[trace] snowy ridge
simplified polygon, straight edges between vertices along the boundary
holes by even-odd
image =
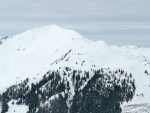
[[[135,46],[125,46],[121,47],[115,46],[110,46],[106,44],[106,43],[102,41],[98,41],[94,42],[84,37],[78,33],[74,31],[61,28],[55,25],[50,26],[42,27],[33,29],[17,35],[2,41],[2,44],[0,44],[0,53],[3,53],[0,56],[0,69],[1,77],[0,82],[2,83],[0,87],[1,92],[6,91],[8,87],[20,83],[28,78],[30,79],[28,85],[31,89],[31,84],[39,82],[43,77],[49,70],[54,71],[60,70],[58,71],[63,74],[64,68],[68,67],[72,69],[82,71],[98,70],[102,68],[110,71],[114,71],[120,69],[124,70],[124,72],[131,73],[133,78],[135,81],[136,90],[131,102],[123,102],[122,108],[126,108],[130,110],[128,106],[138,104],[142,104],[146,103],[150,104],[150,96],[149,98],[150,92],[150,48],[139,48]],[[70,86],[70,90],[73,96],[68,97],[67,103],[70,107],[69,102],[73,99],[74,91],[74,86]],[[71,78],[73,73],[71,72],[69,77],[65,78],[69,80],[69,84],[72,84]],[[83,85],[81,87],[81,91],[85,87],[88,81],[84,81]],[[91,71],[90,79],[94,73]],[[46,100],[49,101],[53,98],[52,97]],[[62,91],[61,93],[63,96],[64,94]],[[80,74],[84,76],[84,73]],[[115,72],[115,76],[118,76]],[[8,81],[10,82],[3,82]],[[142,112],[145,113],[145,111]]]
[[[140,48],[138,46],[134,45],[125,45],[120,47],[124,48],[135,49]]]

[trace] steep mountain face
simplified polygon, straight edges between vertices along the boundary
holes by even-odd
[[[55,25],[32,29],[16,36],[4,38],[0,40],[0,80],[1,84],[0,87],[1,95],[0,93],[1,113],[10,113],[14,112],[19,113],[22,111],[22,113],[94,113],[138,113],[146,113],[150,112],[150,73],[150,48],[141,48],[130,46],[124,46],[120,47],[116,46],[108,46],[105,42],[101,41],[94,42],[86,38],[74,31],[61,28]]]

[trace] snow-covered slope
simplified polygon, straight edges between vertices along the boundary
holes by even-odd
[[[15,80],[18,79],[17,81],[21,79],[23,80],[28,77],[35,77],[36,75],[46,71],[50,68],[50,64],[54,62],[55,60],[60,58],[63,55],[69,51],[69,50],[77,48],[82,48],[80,47],[85,46],[89,43],[91,43],[92,42],[87,39],[86,39],[75,31],[67,30],[60,28],[55,25],[54,25],[46,27],[38,28],[31,30],[25,32],[3,41],[3,42],[0,46],[0,53],[3,55],[0,55],[0,72],[2,75],[0,80],[1,84],[0,89],[3,89],[15,83]],[[4,82],[2,81],[9,79],[7,78],[11,78],[9,82]]]
[[[74,31],[61,28],[55,25],[38,28],[33,29],[7,39],[3,40],[1,45],[0,43],[0,78],[1,76],[0,83],[1,83],[0,88],[1,92],[3,92],[9,87],[12,85],[17,84],[21,82],[27,78],[31,78],[30,84],[39,81],[48,70],[54,70],[56,71],[66,67],[69,67],[73,69],[80,70],[89,71],[93,69],[97,70],[102,68],[104,69],[108,69],[112,71],[116,70],[121,69],[128,73],[131,73],[133,78],[135,79],[135,83],[136,89],[135,94],[131,102],[127,102],[129,103],[123,102],[122,107],[129,105],[142,104],[146,104],[144,103],[150,104],[150,61],[150,48],[139,48],[131,46],[125,46],[121,47],[115,46],[108,46],[105,42],[101,41],[97,41],[95,42],[88,39],[84,37],[78,33]]]

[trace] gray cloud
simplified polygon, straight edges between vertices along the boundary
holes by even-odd
[[[109,40],[116,39],[116,40],[134,38],[134,40],[139,39],[143,40],[147,40],[150,35],[150,6],[149,8],[150,0],[54,0],[0,0],[0,36],[7,35],[14,35],[29,29],[36,27],[48,25],[53,24],[57,24],[58,26],[75,30],[79,32],[85,36],[95,40],[103,39],[109,43],[108,39]]]

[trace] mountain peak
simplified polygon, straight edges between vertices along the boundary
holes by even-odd
[[[4,40],[3,46],[7,46],[9,47],[5,47],[6,51],[9,49],[10,50],[23,50],[24,48],[28,48],[30,50],[34,48],[35,49],[40,50],[37,48],[49,48],[54,49],[52,48],[58,49],[65,46],[71,46],[76,48],[90,43],[92,42],[91,40],[87,39],[81,35],[77,32],[75,31],[62,28],[54,24],[53,25],[41,27],[39,27],[32,29],[26,31],[20,34],[16,35],[9,39],[5,41]]]
[[[80,110],[84,110],[90,105],[93,111],[92,112],[98,111],[103,112],[119,113],[117,108],[119,108],[121,112],[120,103],[127,108],[125,109],[136,107],[137,101],[143,110],[144,105],[146,110],[148,107],[143,103],[150,103],[149,94],[150,96],[150,83],[149,85],[150,77],[150,49],[141,48],[131,49],[129,48],[134,48],[134,46],[121,47],[108,45],[102,41],[93,42],[85,38],[75,31],[61,28],[56,25],[50,25],[29,30],[23,33],[17,35],[11,38],[5,38],[8,40],[2,40],[0,47],[0,68],[1,79],[0,80],[0,91],[2,91],[0,97],[5,97],[0,100],[0,104],[3,113],[5,113],[4,110],[8,110],[5,106],[7,103],[10,109],[15,105],[18,109],[21,107],[16,105],[24,105],[29,112],[33,111],[37,109],[41,110],[36,113],[40,113],[47,108],[47,102],[51,108],[56,113],[55,105],[61,106],[64,105],[65,107],[60,107],[61,109],[59,113],[66,113],[68,112],[73,113],[74,109]],[[87,108],[87,111],[81,111],[78,113],[89,112]],[[77,108],[75,103],[79,103]],[[146,113],[144,112],[135,112],[138,113]],[[17,104],[13,105],[12,102]],[[110,105],[109,103],[115,103]],[[118,111],[111,111],[116,110]]]
[[[32,37],[37,38],[52,38],[50,39],[54,38],[56,39],[56,38],[61,40],[62,38],[65,39],[74,37],[75,38],[80,38],[84,37],[75,31],[62,28],[54,24],[53,24],[49,26],[40,27],[29,30],[15,36],[13,37],[19,37],[20,39],[25,38],[29,38],[31,39]]]

